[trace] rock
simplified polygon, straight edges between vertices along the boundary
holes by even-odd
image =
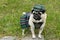
[[[25,36],[24,38],[23,36],[21,40],[45,40],[44,39],[43,35],[42,38],[39,38],[37,37],[34,39],[30,36]]]
[[[43,35],[42,38],[39,38],[37,37],[34,39],[30,36],[27,36],[20,38],[13,36],[5,36],[1,38],[0,39],[0,40],[44,40],[44,39]]]
[[[7,36],[0,38],[0,40],[17,40],[17,38],[12,36]]]

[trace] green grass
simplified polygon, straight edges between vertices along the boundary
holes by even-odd
[[[45,5],[46,9],[46,13],[48,14],[46,25],[42,34],[44,35],[45,39],[46,40],[59,40],[60,38],[60,0],[0,0],[0,37],[7,35],[17,36],[21,37],[21,28],[19,23],[20,17],[22,14],[22,12],[25,12],[23,11],[27,12],[31,11],[32,7],[36,4],[41,4]]]

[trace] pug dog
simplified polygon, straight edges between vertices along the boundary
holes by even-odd
[[[36,24],[36,28],[37,26],[39,29],[38,37],[41,38],[41,34],[43,30],[46,23],[46,21],[47,15],[45,11],[47,10],[45,9],[44,5],[35,5],[33,8],[29,18],[28,24],[29,22],[31,32],[32,34],[32,38],[36,38],[35,31],[34,33],[35,27]],[[24,35],[24,33],[25,29],[22,30],[22,35]],[[23,14],[25,14],[24,12]],[[38,27],[38,26],[39,26],[40,27]]]

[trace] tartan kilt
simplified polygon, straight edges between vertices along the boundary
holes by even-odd
[[[25,13],[27,14],[23,14],[20,18],[20,25],[22,29],[29,28],[30,27],[28,22],[29,20],[29,16],[31,15],[27,15],[30,13]]]

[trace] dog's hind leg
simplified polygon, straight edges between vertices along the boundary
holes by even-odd
[[[22,29],[22,36],[26,35],[25,34],[24,31],[25,33],[25,29]]]

